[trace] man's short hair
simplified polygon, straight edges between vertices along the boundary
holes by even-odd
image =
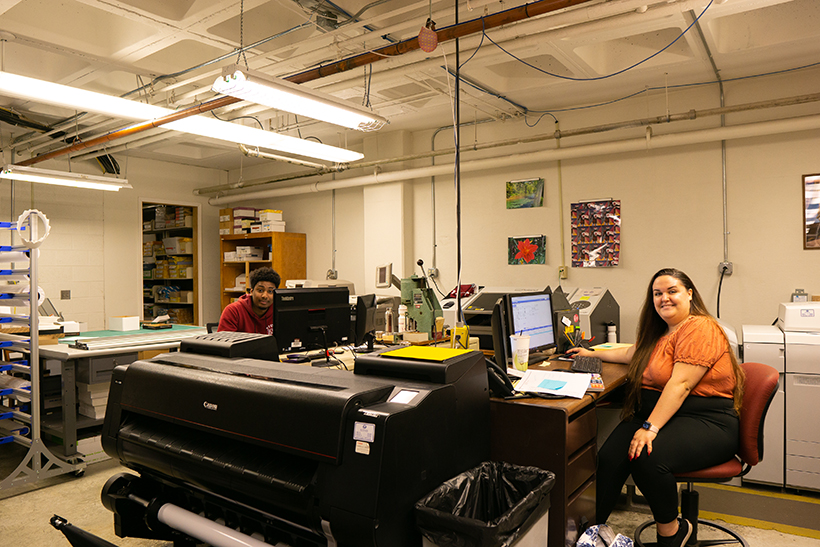
[[[263,267],[255,270],[250,273],[250,287],[252,291],[255,288],[256,284],[262,281],[271,282],[278,289],[281,280],[280,276],[276,271],[269,267]]]

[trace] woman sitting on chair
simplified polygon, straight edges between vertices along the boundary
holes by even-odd
[[[701,297],[688,276],[677,269],[662,269],[652,277],[640,316],[636,344],[630,347],[591,352],[577,347],[570,351],[584,355],[596,355],[605,361],[629,364],[627,391],[621,422],[605,442],[598,455],[596,502],[597,521],[602,524],[608,519],[630,474],[649,505],[657,526],[658,547],[685,546],[693,527],[686,519],[678,519],[678,491],[674,474],[691,471],[718,464],[730,459],[738,450],[739,432],[738,412],[743,392],[743,373],[719,324],[709,314]]]

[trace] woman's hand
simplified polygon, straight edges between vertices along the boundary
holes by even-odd
[[[636,431],[630,444],[628,452],[628,456],[629,460],[633,460],[639,457],[644,447],[647,449],[647,455],[651,455],[652,449],[652,442],[657,436],[657,434],[647,429],[640,428]]]
[[[594,356],[596,352],[580,347],[572,347],[565,351],[568,355],[573,357],[577,355],[584,356]]]

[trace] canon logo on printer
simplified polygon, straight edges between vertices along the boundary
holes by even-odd
[[[293,301],[294,299],[294,297],[292,296],[283,296],[281,297],[282,301]]]
[[[210,403],[204,400],[203,404],[204,408],[210,410],[216,411],[218,409],[218,405],[213,403]]]

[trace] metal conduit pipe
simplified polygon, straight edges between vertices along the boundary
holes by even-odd
[[[462,151],[476,151],[509,146],[527,144],[556,139],[599,133],[619,129],[654,125],[690,120],[731,113],[802,104],[820,101],[820,93],[784,98],[727,107],[697,111],[693,110],[684,113],[644,118],[569,130],[556,129],[553,133],[524,138],[519,138],[474,145],[467,147],[462,147]],[[256,180],[201,188],[193,191],[194,195],[211,194],[237,188],[246,188],[325,174],[338,171],[382,166],[391,163],[402,162],[453,154],[455,150],[453,146],[449,148],[385,159],[352,163],[342,167],[334,168],[324,167],[316,171]],[[277,159],[270,154],[259,152],[256,158]],[[440,128],[433,134],[435,135],[444,128]]]
[[[471,172],[534,163],[667,148],[737,139],[820,129],[820,114],[804,117],[754,123],[728,127],[714,128],[667,135],[652,136],[648,129],[646,137],[594,144],[569,147],[462,162],[461,169],[466,172]],[[216,205],[268,198],[315,193],[334,189],[358,187],[447,174],[452,171],[452,164],[393,172],[379,173],[347,179],[313,183],[283,188],[223,196],[208,199],[209,204]]]

